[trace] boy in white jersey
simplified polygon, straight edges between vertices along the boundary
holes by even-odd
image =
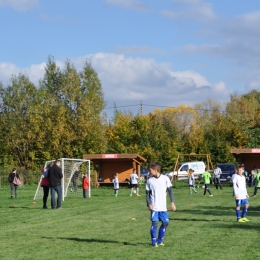
[[[161,172],[161,165],[157,162],[153,162],[149,164],[148,169],[151,177],[148,180],[146,184],[146,197],[147,205],[151,213],[151,217],[152,225],[150,231],[152,243],[152,246],[156,247],[160,246],[164,246],[163,241],[165,234],[169,221],[167,209],[166,190],[169,193],[171,202],[172,210],[175,211],[176,207],[174,203],[174,196],[172,190],[172,185],[169,178],[165,175],[161,175],[160,170]],[[159,229],[158,240],[157,237],[157,229],[159,221],[163,222]]]
[[[116,198],[118,196],[119,184],[118,178],[118,174],[117,172],[114,176],[114,179],[112,181],[114,184],[114,194]]]
[[[139,180],[137,173],[136,175],[136,171],[135,168],[133,172],[130,176],[131,188],[130,195],[131,197],[133,192],[136,188],[136,196],[141,196],[139,195],[139,191],[138,178]]]
[[[247,212],[249,205],[249,204],[248,200],[249,196],[247,192],[246,185],[245,176],[243,176],[244,168],[243,166],[239,166],[237,175],[233,177],[233,186],[236,203],[236,211],[237,221],[240,222],[245,222],[249,221],[246,217]],[[242,216],[240,216],[240,207],[243,206],[244,206],[242,213]]]

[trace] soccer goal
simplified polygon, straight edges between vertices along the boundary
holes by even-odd
[[[65,197],[73,195],[73,196],[77,195],[82,197],[82,188],[81,183],[84,171],[88,173],[88,178],[90,181],[90,160],[79,159],[65,158],[60,158],[61,163],[61,167],[63,175],[62,182],[62,200],[64,201]],[[41,177],[37,187],[34,198],[34,200],[41,199],[43,198],[43,190],[41,186],[40,186],[42,179],[42,175]],[[83,171],[80,176],[76,176],[76,179],[74,175],[74,174],[77,170],[79,167],[83,169]],[[45,167],[49,164],[53,164],[56,160],[49,160],[51,161],[46,161],[45,166],[43,167]],[[89,198],[91,197],[91,188],[89,184],[88,194]],[[73,179],[73,184],[72,182]]]

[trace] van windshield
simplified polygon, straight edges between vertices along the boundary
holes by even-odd
[[[234,165],[218,165],[218,166],[221,170],[223,172],[227,172],[234,171]]]

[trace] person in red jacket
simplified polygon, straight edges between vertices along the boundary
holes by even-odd
[[[49,169],[51,166],[51,164],[49,164],[46,166],[47,167],[42,169],[42,177],[41,186],[43,189],[43,209],[48,209],[47,205],[47,201],[49,193],[50,186]]]
[[[83,198],[87,198],[88,197],[89,181],[88,176],[87,178],[87,173],[84,173],[82,180],[83,197]]]

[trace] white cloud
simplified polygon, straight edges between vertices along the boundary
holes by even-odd
[[[258,25],[260,22],[260,11],[255,11],[253,12],[247,13],[228,19],[217,20],[210,24],[210,26],[205,25],[203,29],[203,33],[208,36],[206,40],[207,43],[209,38],[211,43],[194,45],[196,44],[186,44],[185,46],[175,47],[176,51],[180,52],[184,55],[193,54],[200,58],[204,55],[208,57],[216,59],[222,64],[220,69],[226,71],[226,80],[230,80],[238,92],[238,88],[244,85],[239,91],[240,95],[253,89],[260,89],[259,63],[260,59],[260,28]],[[217,85],[219,88],[221,85]]]
[[[158,13],[162,16],[163,16],[174,19],[191,20],[195,21],[200,22],[211,20],[215,20],[217,18],[216,14],[215,14],[211,4],[203,1],[204,0],[173,0],[173,3],[177,5],[175,6],[174,7],[174,11],[170,10],[163,10]]]
[[[116,48],[117,52],[121,54],[148,54],[153,53],[162,54],[166,54],[167,52],[165,50],[157,48],[152,48],[148,46],[120,46]]]
[[[176,4],[198,4],[204,1],[202,0],[174,0],[172,1]]]
[[[209,27],[206,26],[202,31],[211,38],[211,42],[215,40],[216,44],[203,44],[199,45],[189,44],[185,45],[183,50],[187,53],[196,54],[203,54],[210,55],[218,57],[231,59],[239,65],[247,66],[251,67],[258,67],[260,56],[260,28],[258,25],[260,22],[260,10],[240,15],[235,17],[231,19],[220,20],[216,21],[217,23],[213,24]]]
[[[158,63],[152,59],[133,58],[120,55],[105,53],[98,53],[70,60],[77,69],[81,70],[86,59],[88,59],[97,73],[102,83],[103,90],[108,105],[113,106],[114,102],[119,106],[124,105],[136,104],[143,100],[143,103],[160,106],[176,106],[180,104],[186,104],[193,105],[202,102],[209,98],[217,98],[221,97],[221,101],[228,100],[232,90],[228,89],[224,82],[214,83],[209,82],[206,77],[194,71],[174,71],[169,63]],[[11,74],[18,74],[20,71],[28,75],[32,82],[38,85],[38,80],[43,77],[44,71],[45,63],[31,65],[30,67],[22,69],[10,63],[0,63],[0,78],[2,81],[10,78]],[[56,61],[59,67],[63,68],[64,62]]]
[[[186,101],[190,104],[194,104],[203,101],[208,98],[213,98],[221,93],[221,99],[228,100],[229,96],[232,91],[228,89],[226,85],[222,82],[214,84],[209,82],[204,76],[194,71],[173,71],[171,64],[165,63],[158,63],[152,59],[146,59],[126,57],[121,55],[102,53],[99,53],[88,56],[92,65],[97,72],[101,80],[106,99],[110,102],[116,102],[119,104],[127,104],[133,102],[140,102],[141,100],[146,103],[172,106],[182,103]],[[77,68],[81,68],[86,57],[82,57],[72,61]]]
[[[212,44],[200,44],[202,45],[189,44],[179,47],[175,47],[176,51],[180,51],[184,54],[195,54],[212,56],[217,58],[231,61],[234,64],[240,67],[249,68],[251,69],[258,68],[259,64],[260,56],[260,40],[259,33],[256,31],[253,33],[246,29],[243,30],[241,26],[237,23],[237,25],[233,31],[228,23],[226,26],[226,30],[230,31],[229,32],[221,30],[221,31],[216,32],[215,41],[218,43]],[[237,27],[241,29],[239,30],[236,34]],[[255,30],[259,30],[258,28]]]
[[[234,18],[230,20],[220,24],[220,31],[224,36],[229,38],[233,38],[240,42],[247,42],[251,44],[258,44],[259,46],[260,40],[260,36],[259,38],[260,31],[260,27],[258,26],[260,22],[260,10],[258,11],[248,13],[235,17]]]
[[[3,84],[5,86],[8,84],[10,80],[12,75],[13,75],[17,76],[20,72],[26,74],[32,82],[36,85],[38,85],[38,83],[39,79],[43,77],[45,71],[44,69],[46,65],[46,63],[36,64],[32,64],[30,67],[21,69],[22,68],[17,67],[16,65],[9,62],[0,62],[0,80]]]
[[[9,6],[19,11],[27,11],[31,9],[36,7],[39,3],[39,1],[37,0],[0,0],[0,7],[3,6]]]
[[[150,8],[139,1],[135,0],[106,0],[105,3],[105,5],[110,6],[116,6],[127,9],[132,9],[140,11],[150,11]]]

